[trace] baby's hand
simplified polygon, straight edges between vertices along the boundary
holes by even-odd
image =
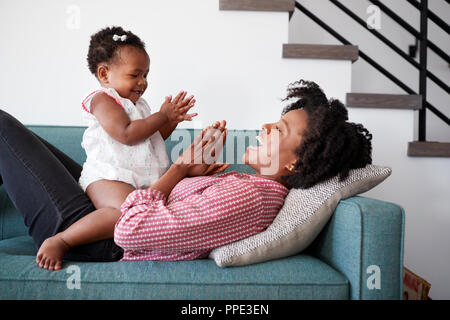
[[[181,91],[172,101],[172,96],[168,96],[161,107],[160,111],[166,115],[169,121],[175,124],[184,121],[191,121],[193,117],[197,116],[197,113],[191,114],[186,114],[195,104],[196,100],[192,98],[195,97],[192,95],[185,99],[187,92]]]

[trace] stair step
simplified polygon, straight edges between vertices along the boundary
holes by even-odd
[[[354,63],[359,57],[359,51],[358,46],[346,45],[326,45],[304,44],[283,44],[283,58],[291,58],[314,59],[327,59],[346,60],[350,60]]]
[[[413,157],[450,157],[450,143],[434,142],[410,142],[408,145],[408,156]]]
[[[347,107],[360,108],[380,108],[403,109],[407,109],[418,110],[422,109],[422,95],[389,94],[379,94],[357,93],[347,93],[347,97],[346,99]]]
[[[293,12],[295,8],[295,0],[219,0],[219,10],[234,10],[257,11],[278,11]]]

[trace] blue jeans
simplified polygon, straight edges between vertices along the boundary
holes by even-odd
[[[38,249],[44,240],[66,229],[75,222],[96,209],[90,200],[77,183],[83,167],[52,145],[29,130],[15,118],[0,109],[0,185],[3,184],[11,200],[22,215],[29,233]],[[113,238],[71,248],[65,255],[65,259],[77,261],[116,261],[121,259],[124,251],[114,243]]]

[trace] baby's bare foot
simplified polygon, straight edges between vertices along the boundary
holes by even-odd
[[[45,240],[42,244],[38,251],[36,258],[36,263],[42,268],[50,270],[60,270],[62,267],[62,261],[65,254],[70,248],[68,244],[61,238],[60,234],[56,234],[56,235]]]

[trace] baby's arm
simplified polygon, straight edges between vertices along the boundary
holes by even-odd
[[[121,106],[119,106],[113,98],[105,94],[101,93],[94,96],[91,103],[91,111],[98,120],[103,129],[114,139],[126,145],[134,145],[145,140],[159,130],[164,139],[168,137],[176,127],[179,122],[186,120],[190,120],[198,114],[187,114],[187,111],[194,106],[195,102],[192,95],[185,100],[186,92],[181,91],[172,101],[171,96],[167,97],[160,110],[146,118],[133,121],[131,121],[126,113]]]
[[[117,104],[113,98],[103,93],[99,93],[94,96],[91,103],[91,112],[98,120],[103,129],[114,139],[126,145],[134,145],[145,140],[152,135],[164,125],[168,120],[167,114],[161,111],[157,112],[146,118],[133,121],[132,122],[121,106]]]
[[[163,139],[166,140],[172,133],[176,128],[178,124],[177,122],[172,122],[174,123],[169,122],[164,125],[164,126],[159,129],[159,131]]]

